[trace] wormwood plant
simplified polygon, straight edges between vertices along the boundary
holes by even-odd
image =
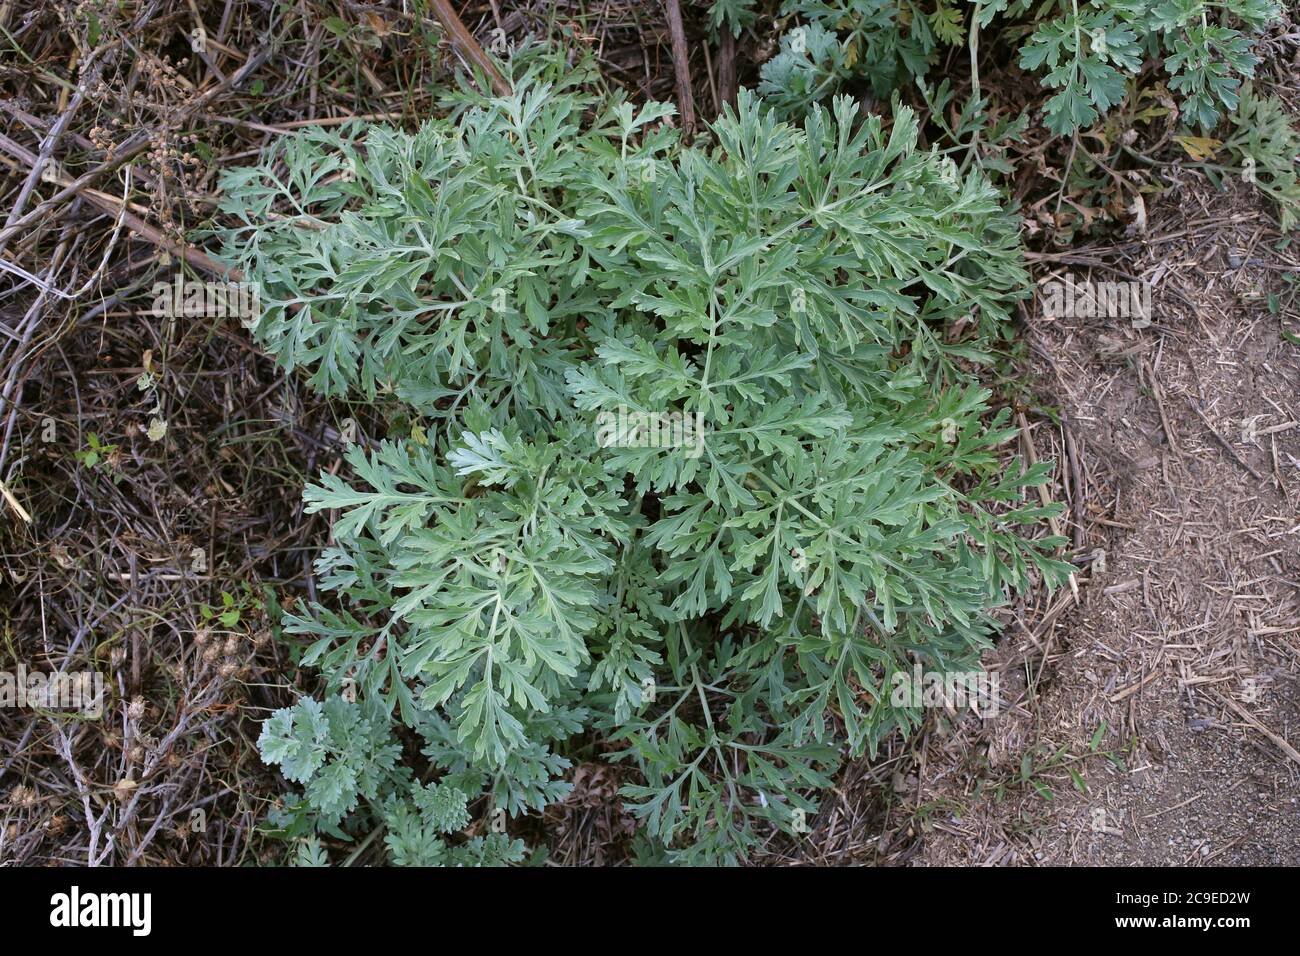
[[[748,93],[715,125],[713,145],[681,148],[667,105],[598,100],[586,72],[527,49],[516,56],[511,97],[460,94],[414,134],[380,126],[310,131],[284,140],[257,165],[224,173],[225,255],[262,286],[258,341],[325,394],[404,408],[422,427],[350,448],[344,468],[305,489],[308,510],[333,512],[332,540],[315,565],[330,600],[286,614],[285,631],[306,638],[299,663],[320,668],[328,696],[278,712],[264,725],[261,753],[304,789],[272,817],[287,835],[305,837],[304,862],[324,861],[320,837],[382,839],[395,862],[516,862],[525,850],[502,833],[507,819],[564,797],[572,759],[616,761],[622,768],[624,805],[643,821],[647,852],[680,861],[736,862],[775,830],[803,832],[843,753],[872,752],[888,732],[916,727],[920,713],[890,704],[892,677],[918,660],[931,670],[973,669],[995,626],[989,611],[1034,577],[1055,584],[1068,570],[1047,555],[1060,541],[1025,537],[1048,509],[1024,503],[1024,488],[1046,480],[1046,465],[1000,467],[998,448],[1015,434],[964,369],[986,359],[1025,280],[1014,227],[988,183],[917,147],[914,114],[901,108],[889,127],[844,97],[788,126]],[[600,441],[603,420],[618,415],[698,415],[705,427],[699,446],[653,447]]]
[[[946,47],[977,46],[978,32],[984,30],[984,44],[1003,39],[1019,45],[1018,64],[1052,92],[1043,107],[1043,122],[1052,133],[1069,134],[1088,127],[1123,99],[1127,86],[1149,60],[1161,65],[1187,124],[1208,130],[1237,105],[1241,81],[1252,76],[1258,58],[1251,51],[1251,36],[1278,18],[1281,5],[1271,0],[1053,0],[1039,4],[1023,0],[853,0],[783,0],[781,15],[791,18],[778,55],[762,66],[762,91],[781,107],[799,114],[808,100],[829,97],[851,79],[863,79],[878,96],[886,96],[909,79],[924,77]],[[751,0],[719,0],[712,11],[715,24],[738,31],[754,14]]]

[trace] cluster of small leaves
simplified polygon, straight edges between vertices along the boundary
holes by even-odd
[[[1028,70],[1044,69],[1044,84],[1057,91],[1045,105],[1045,123],[1055,133],[1067,133],[1089,126],[1124,97],[1126,82],[1138,72],[1147,57],[1159,58],[1169,78],[1169,88],[1181,96],[1181,110],[1186,123],[1208,130],[1217,124],[1223,111],[1236,109],[1242,77],[1251,77],[1259,60],[1252,52],[1250,36],[1228,24],[1236,24],[1257,33],[1279,16],[1280,6],[1273,0],[1232,0],[1223,4],[1201,0],[1094,0],[1086,5],[1073,5],[1055,18],[1039,23],[1021,51],[1020,65]],[[986,24],[1005,0],[995,0],[979,14]]]
[[[1250,83],[1242,87],[1239,107],[1233,117],[1234,130],[1222,144],[1241,174],[1277,202],[1282,230],[1287,232],[1300,224],[1300,177],[1297,173],[1297,163],[1300,159],[1300,134],[1284,104],[1276,97],[1256,93]]]
[[[323,703],[305,697],[294,706],[276,711],[264,724],[257,744],[265,762],[279,766],[286,779],[304,787],[269,814],[268,823],[273,832],[299,843],[295,863],[306,866],[323,865],[328,861],[319,837],[321,833],[347,843],[352,838],[341,826],[345,818],[384,827],[384,843],[392,862],[398,865],[502,865],[523,860],[524,844],[496,832],[453,843],[445,837],[470,825],[467,790],[476,792],[483,786],[479,775],[446,771],[437,783],[419,783],[409,767],[399,762],[402,748],[394,737],[388,716],[379,708],[364,705],[335,694]]]
[[[1280,16],[1277,0],[1086,0],[1053,0],[1038,6],[1027,0],[974,0],[970,16],[944,0],[925,6],[903,0],[786,0],[781,14],[795,18],[782,40],[782,52],[763,66],[763,92],[790,111],[801,111],[805,102],[832,96],[850,79],[865,79],[879,96],[910,78],[923,78],[936,61],[940,46],[959,46],[973,29],[987,30],[995,23],[1020,46],[1019,66],[1038,75],[1052,93],[1044,105],[1044,123],[1051,132],[1066,135],[1089,127],[1124,98],[1128,86],[1149,59],[1162,64],[1170,89],[1181,96],[1181,111],[1187,124],[1208,130],[1236,106],[1241,81],[1252,76],[1257,61],[1249,34],[1260,31]]]
[[[710,8],[708,19],[709,28],[715,39],[724,32],[730,32],[732,36],[738,38],[746,27],[752,26],[757,20],[758,15],[754,8],[757,0],[714,0]]]
[[[557,58],[525,49],[513,59],[512,96],[459,95],[448,114],[411,134],[378,126],[305,133],[223,179],[226,257],[260,284],[265,313],[254,332],[286,369],[302,368],[324,393],[401,404],[424,424],[420,438],[363,440],[305,493],[308,511],[333,513],[332,542],[316,565],[331,606],[302,606],[285,620],[285,631],[311,638],[300,663],[319,667],[331,692],[351,685],[368,708],[352,757],[316,719],[279,716],[262,752],[302,783],[319,828],[366,799],[407,862],[438,860],[436,829],[385,741],[403,724],[426,740],[422,756],[470,799],[515,815],[563,797],[571,737],[628,768],[623,800],[674,860],[736,862],[774,830],[802,833],[842,754],[874,750],[886,734],[918,725],[920,712],[890,704],[891,676],[919,659],[938,672],[974,667],[995,626],[989,611],[1033,579],[1059,584],[1069,569],[1048,555],[1061,541],[1027,534],[1048,514],[1025,490],[1046,480],[1047,465],[1002,467],[998,448],[1017,434],[973,382],[969,364],[987,361],[1026,282],[1015,226],[987,181],[918,146],[916,118],[902,108],[888,125],[844,97],[789,126],[747,92],[714,126],[712,145],[681,146],[667,105],[598,100]],[[620,413],[693,415],[706,424],[697,444],[680,447],[605,447],[601,417]],[[372,776],[398,776],[396,808]]]

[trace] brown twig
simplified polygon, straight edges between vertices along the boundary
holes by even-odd
[[[1150,386],[1153,398],[1156,404],[1167,441],[1174,455],[1181,458],[1186,456],[1178,444],[1175,432],[1165,408],[1163,389],[1150,364],[1144,358],[1140,360],[1139,372],[1145,372],[1146,379]]]
[[[1245,722],[1261,733],[1271,741],[1288,757],[1296,763],[1300,765],[1300,753],[1285,739],[1268,728],[1235,701],[1229,697],[1216,691],[1215,696],[1237,713]]]
[[[453,44],[465,58],[488,75],[494,92],[502,96],[512,95],[513,90],[486,53],[466,28],[448,0],[430,0],[430,5],[433,13],[449,34]]]
[[[737,93],[736,53],[735,38],[725,24],[721,34],[718,59],[718,80],[720,104],[719,112],[722,104],[735,104]]]
[[[1072,493],[1070,497],[1071,514],[1073,526],[1072,539],[1076,554],[1082,552],[1084,545],[1084,510],[1085,492],[1082,459],[1075,440],[1073,423],[1068,415],[1061,414],[1061,430],[1069,466],[1069,474],[1072,480]]]
[[[667,22],[671,37],[674,71],[676,80],[678,105],[681,115],[681,126],[684,138],[689,141],[695,130],[696,122],[689,64],[689,52],[678,0],[665,0],[665,10]]]
[[[1239,456],[1235,449],[1218,433],[1205,415],[1190,398],[1186,398],[1187,404],[1198,416],[1217,443],[1227,452],[1234,462],[1245,470],[1258,481],[1263,481],[1262,476],[1252,467]]]
[[[160,231],[129,211],[122,209],[123,201],[97,190],[86,188],[79,180],[68,185],[64,192],[75,191],[85,199],[105,212],[115,216],[120,216],[123,223],[137,236],[175,255],[182,257],[194,267],[232,281],[242,281],[242,275],[236,270],[225,267],[198,249],[181,245],[169,239]],[[0,135],[0,147],[33,169],[40,162],[37,155],[15,143],[7,137]],[[58,176],[58,182],[63,183],[66,177]]]

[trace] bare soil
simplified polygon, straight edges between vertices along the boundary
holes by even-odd
[[[1040,390],[1062,411],[1060,428],[1046,421],[1033,428],[1038,455],[1061,461],[1061,480],[1051,494],[1070,503],[1064,528],[1083,555],[1077,590],[1059,593],[1038,617],[1017,618],[994,658],[1008,706],[993,720],[962,719],[954,733],[932,732],[922,744],[920,779],[899,780],[913,810],[910,840],[895,859],[925,865],[1082,865],[1300,864],[1300,378],[1300,350],[1282,338],[1281,322],[1295,327],[1295,307],[1270,315],[1265,298],[1298,263],[1255,198],[1242,187],[1219,193],[1202,183],[1172,190],[1155,203],[1147,231],[1122,245],[1038,258],[1037,278],[1140,279],[1154,284],[1154,324],[1138,329],[1130,319],[1054,318],[1036,307],[1027,318]]]

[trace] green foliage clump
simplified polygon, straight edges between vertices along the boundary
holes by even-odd
[[[918,146],[914,115],[901,108],[890,126],[843,98],[789,126],[748,93],[715,124],[713,145],[681,146],[667,105],[605,101],[586,91],[587,74],[526,50],[516,56],[513,96],[462,95],[413,134],[378,126],[304,132],[223,179],[224,255],[259,284],[264,313],[254,334],[286,370],[301,369],[324,394],[403,408],[423,429],[351,447],[344,468],[305,489],[308,511],[333,513],[332,542],[315,565],[328,605],[301,606],[284,620],[333,696],[276,713],[261,739],[262,754],[305,790],[275,821],[318,860],[316,838],[383,833],[394,862],[517,861],[523,848],[448,836],[469,819],[536,810],[564,796],[571,756],[622,763],[625,800],[665,859],[734,863],[775,830],[801,833],[844,753],[872,752],[887,734],[919,724],[919,710],[890,703],[892,676],[919,661],[932,671],[973,669],[996,626],[989,612],[1033,578],[1057,584],[1069,569],[1047,555],[1061,540],[1027,535],[1051,511],[1028,501],[1024,489],[1046,480],[1047,466],[1002,465],[999,448],[1017,434],[968,372],[1005,335],[1010,309],[1026,284],[1015,227],[987,181]],[[618,416],[702,422],[692,441],[648,444]]]
[[[1278,19],[1281,7],[1273,0],[1084,0],[1054,0],[1037,6],[1028,0],[975,0],[968,19],[961,4],[946,0],[785,0],[780,11],[794,23],[783,36],[781,53],[764,65],[762,91],[785,109],[799,113],[807,101],[830,97],[851,80],[865,80],[877,96],[884,96],[910,78],[924,78],[945,47],[961,46],[975,30],[984,31],[984,45],[1003,38],[1019,45],[1019,66],[1037,76],[1051,94],[1043,106],[1043,122],[1052,133],[1067,135],[1090,126],[1124,98],[1126,89],[1148,60],[1160,63],[1187,123],[1207,130],[1236,105],[1242,80],[1252,76],[1257,62],[1250,36]]]
[[[265,723],[257,744],[265,762],[278,765],[288,781],[304,785],[304,793],[269,814],[270,827],[286,838],[299,841],[295,863],[308,867],[328,862],[318,834],[349,840],[340,825],[364,804],[368,817],[384,827],[384,843],[393,862],[399,865],[504,865],[524,859],[524,843],[494,832],[465,842],[447,842],[444,835],[465,828],[470,821],[466,790],[479,791],[484,784],[479,773],[453,773],[436,783],[419,784],[410,768],[398,762],[403,748],[394,738],[388,715],[380,708],[333,696],[324,703],[306,697],[293,707],[276,711]],[[436,740],[436,728],[419,728]],[[425,753],[436,754],[439,747],[433,742]]]

